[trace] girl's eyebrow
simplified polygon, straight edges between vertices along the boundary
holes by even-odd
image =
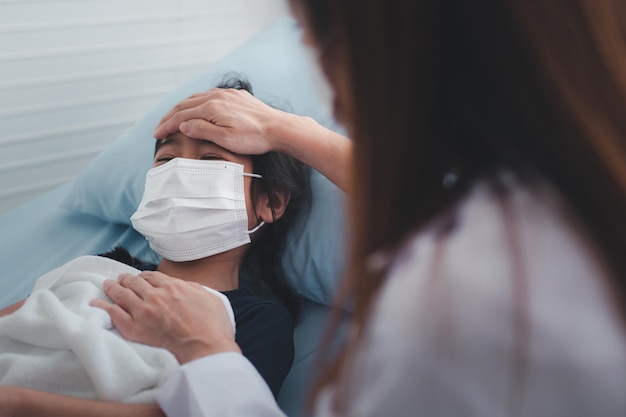
[[[236,154],[218,145],[211,141],[200,139],[193,139],[193,140],[198,142],[202,147],[208,147],[213,148],[218,151],[232,156],[236,156],[239,154]]]
[[[204,149],[208,148],[222,155],[235,158],[241,156],[228,150],[218,145],[211,141],[202,139],[186,138],[187,139],[191,139],[199,148]],[[157,140],[154,153],[155,156],[162,147],[167,146],[175,146],[181,143],[183,139],[174,134],[163,139]]]

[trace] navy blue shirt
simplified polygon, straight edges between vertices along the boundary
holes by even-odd
[[[236,334],[235,339],[245,357],[249,359],[270,387],[275,397],[278,395],[280,388],[292,365],[294,356],[293,330],[294,326],[293,320],[288,310],[282,305],[271,300],[261,298],[251,294],[246,289],[238,289],[230,291],[223,292],[230,300],[234,313],[236,325]]]

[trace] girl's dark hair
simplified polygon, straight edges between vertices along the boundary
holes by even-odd
[[[626,325],[626,140],[626,26],[626,7],[622,0],[428,0],[412,1],[290,0],[303,8],[316,40],[325,51],[322,66],[339,65],[348,80],[348,100],[342,102],[355,144],[353,169],[359,178],[352,191],[350,257],[343,292],[353,298],[355,326],[362,328],[368,316],[372,299],[384,279],[385,271],[370,271],[366,267],[368,257],[380,250],[391,251],[430,220],[451,210],[476,180],[496,181],[498,171],[506,169],[532,185],[538,178],[556,188],[609,269],[608,280],[621,318]],[[352,346],[347,346],[322,380],[322,385],[336,380]],[[441,187],[442,176],[452,168],[460,174],[460,181],[451,189]]]
[[[262,179],[253,179],[251,190],[253,202],[261,195],[267,195],[273,213],[279,201],[278,194],[289,194],[289,201],[282,216],[274,222],[265,224],[256,234],[245,257],[241,277],[241,286],[245,287],[257,295],[276,299],[284,305],[296,320],[299,315],[300,305],[297,297],[287,282],[282,265],[282,260],[286,247],[288,237],[297,223],[298,217],[308,211],[311,203],[310,168],[294,158],[280,152],[270,152],[260,155],[251,155],[254,173],[262,175]],[[227,73],[215,87],[220,88],[230,88],[246,91],[253,95],[252,86],[243,75],[235,73]]]

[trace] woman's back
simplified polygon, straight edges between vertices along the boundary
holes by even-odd
[[[461,204],[446,234],[436,223],[410,240],[394,257],[389,276],[373,308],[371,320],[356,359],[347,363],[353,369],[348,382],[347,409],[358,408],[358,416],[407,415],[408,410],[426,410],[428,415],[500,416],[507,415],[542,416],[623,416],[626,405],[626,336],[621,327],[605,279],[598,279],[605,274],[552,192],[546,189],[534,190],[509,181],[508,192],[496,194],[487,184],[478,185]]]

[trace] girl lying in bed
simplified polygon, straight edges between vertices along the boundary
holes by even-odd
[[[145,193],[137,211],[131,218],[134,228],[146,237],[152,249],[164,257],[158,266],[138,261],[120,247],[99,257],[81,257],[41,277],[29,298],[1,312],[0,325],[0,385],[15,385],[75,396],[125,402],[151,402],[155,390],[178,361],[165,349],[157,349],[123,340],[111,326],[109,316],[101,307],[107,304],[93,298],[105,299],[102,286],[122,273],[141,274],[152,282],[158,282],[161,273],[181,279],[178,286],[163,288],[168,291],[184,290],[185,285],[201,285],[220,292],[236,323],[236,339],[242,351],[258,369],[276,396],[293,362],[293,324],[298,312],[297,301],[284,280],[280,259],[288,231],[294,224],[298,212],[310,203],[309,168],[280,152],[251,156],[234,154],[210,142],[192,139],[179,132],[157,142],[153,167],[147,175]],[[231,78],[219,87],[252,89],[246,81]],[[126,297],[140,296],[142,292],[138,289]],[[240,285],[240,271],[247,280]]]

